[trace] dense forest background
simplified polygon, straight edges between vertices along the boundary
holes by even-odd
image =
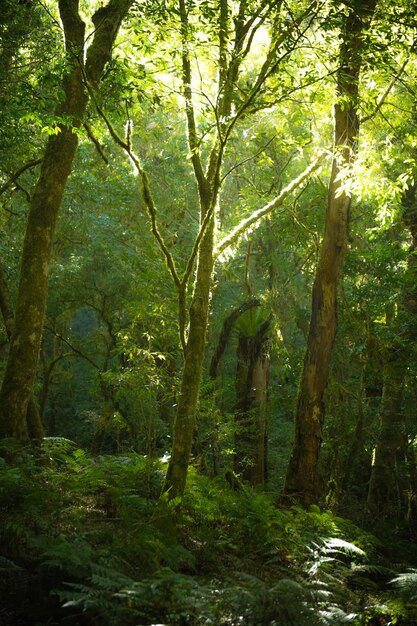
[[[417,221],[416,4],[408,0],[312,0],[142,0],[3,0],[0,9],[0,448],[0,564],[0,625],[190,625],[417,624],[417,277]]]

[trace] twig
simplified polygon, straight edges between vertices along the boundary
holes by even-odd
[[[376,106],[373,112],[361,119],[361,124],[365,123],[374,117],[381,109],[392,89],[399,78],[404,71],[406,66],[410,60],[411,56],[408,56],[403,63],[400,68],[396,75],[393,76],[386,90],[382,96],[380,100]],[[410,53],[415,46],[414,42],[411,48]]]
[[[89,357],[80,350],[74,346],[65,338],[59,333],[49,326],[45,325],[44,328],[64,343],[77,355],[83,358],[89,363],[96,369],[100,372],[100,367]]]
[[[275,134],[267,143],[254,154],[251,156],[239,162],[229,169],[222,177],[220,182],[222,184],[227,176],[231,174],[234,170],[256,158],[258,156],[272,143],[277,136],[277,134]]]
[[[92,142],[96,148],[97,151],[99,155],[105,163],[107,166],[109,163],[109,161],[104,152],[103,146],[95,136],[90,126],[86,121],[83,125],[88,137]]]
[[[0,195],[2,195],[24,172],[33,167],[41,163],[43,159],[39,158],[40,159],[35,159],[30,161],[20,168],[13,174],[11,176],[7,182],[0,187]]]

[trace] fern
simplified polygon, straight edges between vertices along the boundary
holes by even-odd
[[[87,582],[83,583],[66,583],[66,588],[62,590],[55,590],[54,592],[60,599],[63,603],[63,608],[79,607],[85,612],[101,616],[100,623],[112,625],[119,623],[117,617],[119,613],[124,613],[126,609],[117,597],[117,592],[122,588],[131,586],[134,581],[123,573],[116,569],[112,560],[102,559],[100,562],[91,566],[91,575]]]
[[[70,468],[74,471],[81,471],[84,467],[90,463],[84,450],[80,449],[76,443],[63,437],[45,437],[42,441],[42,447],[51,464],[55,465],[56,467],[63,466]]]
[[[43,567],[56,569],[61,571],[65,576],[75,579],[80,579],[88,575],[90,571],[90,567],[94,554],[93,547],[80,537],[77,537],[72,540],[59,537],[53,538],[46,536],[40,536],[31,540],[30,546],[36,549],[38,553]]]
[[[400,594],[405,600],[413,602],[417,602],[417,569],[410,569],[408,572],[402,573],[397,576],[397,577],[390,581],[393,586],[397,588]]]

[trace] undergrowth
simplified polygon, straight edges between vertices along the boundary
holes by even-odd
[[[414,625],[417,607],[416,563],[402,559],[394,565],[381,542],[349,521],[313,506],[312,510],[276,508],[271,495],[251,490],[233,491],[224,480],[213,480],[191,473],[188,490],[182,502],[169,502],[160,496],[165,468],[161,462],[135,454],[91,458],[72,442],[64,439],[47,439],[39,449],[26,449],[6,441],[0,451],[1,554],[0,559],[0,626],[50,626],[59,625],[136,626],[160,623],[176,626],[296,626],[396,624],[406,626]],[[391,542],[390,550],[395,552],[395,543]]]

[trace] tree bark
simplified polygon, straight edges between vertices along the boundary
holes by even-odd
[[[267,424],[266,409],[268,392],[269,372],[269,358],[266,348],[267,334],[270,323],[270,318],[257,329],[255,334],[250,336],[240,333],[238,342],[237,355],[236,388],[235,424],[236,428],[234,468],[237,474],[252,485],[263,484],[267,479]]]
[[[343,31],[343,40],[340,50],[340,64],[337,76],[337,98],[334,108],[334,143],[336,154],[333,162],[329,186],[324,237],[312,292],[312,310],[306,351],[298,396],[295,420],[295,439],[287,473],[284,490],[284,499],[295,500],[305,505],[317,501],[321,491],[317,471],[318,458],[321,444],[324,415],[324,395],[327,384],[331,354],[337,327],[337,290],[348,242],[348,220],[350,197],[343,185],[343,170],[353,161],[359,127],[357,112],[358,90],[363,51],[363,38],[365,30],[369,24],[375,7],[375,0],[357,1],[353,3],[351,13],[346,16]]]
[[[190,308],[189,321],[189,334],[185,349],[181,386],[173,432],[173,442],[170,460],[165,482],[164,491],[169,492],[169,497],[174,498],[184,493],[196,420],[196,416],[205,349],[208,319],[210,295],[214,262],[213,253],[214,220],[212,220],[201,243],[198,259],[198,263],[194,291]]]
[[[0,262],[0,308],[3,318],[7,336],[10,342],[13,331],[14,325],[14,314],[11,302],[6,277]],[[28,434],[31,439],[41,439],[44,435],[44,431],[41,419],[41,415],[34,396],[33,390],[29,398],[26,413],[26,418]]]
[[[78,144],[76,131],[82,124],[88,100],[84,82],[85,74],[92,85],[98,85],[105,65],[110,58],[112,49],[121,21],[126,14],[133,0],[110,0],[107,6],[99,9],[93,17],[95,32],[93,41],[88,49],[86,65],[84,70],[84,47],[85,25],[78,13],[78,0],[59,0],[59,8],[64,30],[68,61],[64,81],[64,98],[57,110],[57,116],[69,118],[71,125],[60,123],[58,134],[49,136],[39,178],[32,197],[23,248],[14,326],[6,369],[0,394],[0,437],[13,436],[23,440],[29,437],[26,411],[34,381],[38,362],[46,307],[49,268],[57,215]]]

